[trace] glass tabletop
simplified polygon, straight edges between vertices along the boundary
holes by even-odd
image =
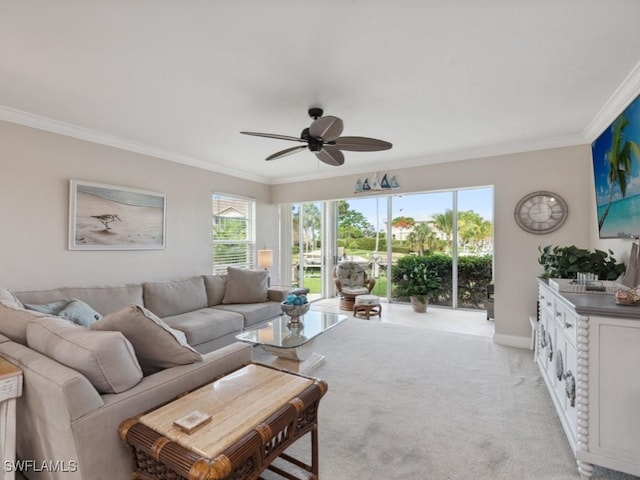
[[[347,319],[347,315],[309,310],[304,316],[300,317],[300,325],[291,324],[291,317],[283,314],[247,330],[235,337],[239,340],[256,344],[264,345],[282,348],[295,348],[301,346]]]

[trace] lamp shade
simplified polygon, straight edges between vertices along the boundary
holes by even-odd
[[[268,249],[258,250],[258,264],[260,268],[266,269],[270,268],[273,264],[273,251]]]

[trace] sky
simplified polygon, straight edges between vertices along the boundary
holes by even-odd
[[[392,195],[392,218],[402,216],[411,217],[418,221],[430,220],[432,214],[444,213],[446,209],[452,209],[453,195],[452,191],[438,192],[415,194]],[[493,221],[493,190],[490,186],[481,188],[458,190],[458,211],[471,210],[480,215],[486,220]],[[351,209],[358,211],[364,214],[372,225],[376,228],[376,204],[378,211],[380,228],[384,228],[384,222],[387,218],[387,197],[382,196],[377,199],[373,197],[355,197],[346,200]]]

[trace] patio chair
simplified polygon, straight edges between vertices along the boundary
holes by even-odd
[[[356,295],[370,294],[375,284],[376,280],[372,278],[368,278],[366,271],[358,263],[350,261],[344,261],[335,266],[333,272],[334,281],[338,292],[341,298],[340,305],[340,310],[353,311]]]

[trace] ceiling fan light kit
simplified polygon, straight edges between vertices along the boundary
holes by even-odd
[[[309,127],[304,129],[299,137],[257,132],[242,131],[243,134],[292,141],[304,144],[277,152],[266,158],[267,161],[282,158],[308,148],[322,162],[332,166],[340,166],[344,164],[345,159],[342,151],[358,151],[362,152],[387,150],[392,148],[392,144],[385,141],[367,137],[341,137],[344,125],[340,118],[332,116],[323,116],[323,110],[318,107],[313,107],[308,110],[309,116],[314,120]]]

